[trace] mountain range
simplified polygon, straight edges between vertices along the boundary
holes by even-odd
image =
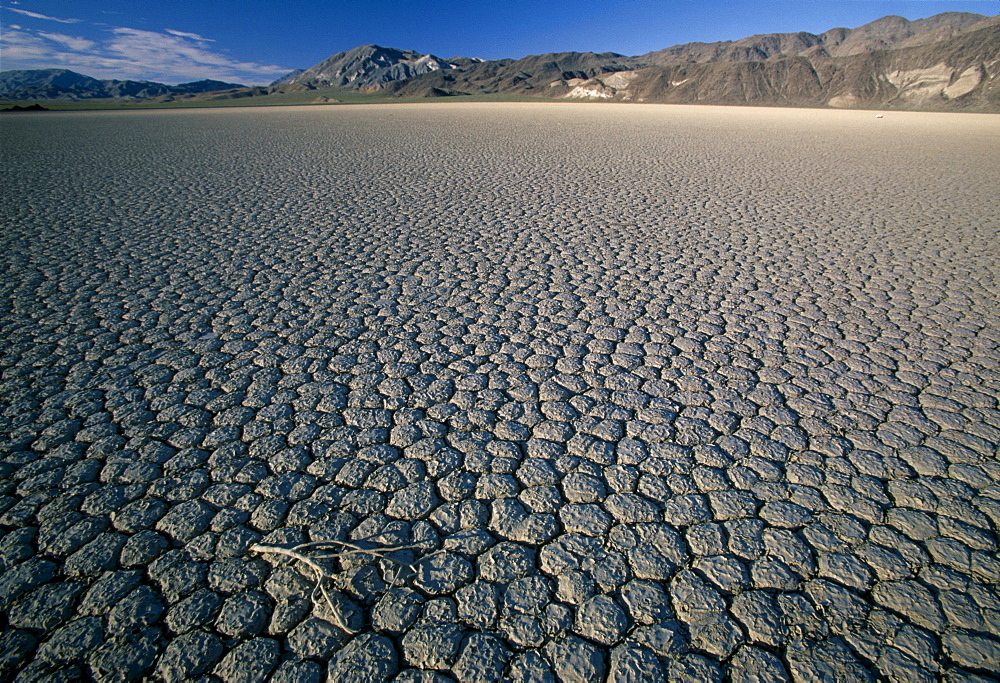
[[[381,86],[385,90],[404,96],[494,92],[555,98],[699,104],[844,107],[1000,111],[1000,18],[966,13],[947,13],[912,22],[892,15],[855,29],[833,29],[819,35],[801,32],[759,35],[735,41],[684,44],[634,57],[608,53],[556,53],[441,70]]]
[[[462,57],[442,58],[409,50],[367,45],[334,54],[310,68],[293,71],[266,87],[245,88],[234,84],[204,81],[176,86],[134,81],[101,81],[63,70],[0,72],[0,99],[19,100],[62,98],[83,99],[113,97],[159,101],[181,99],[271,98],[292,92],[316,91],[317,101],[333,100],[338,92],[364,92],[396,97],[435,97],[490,94],[572,99],[648,102],[1000,111],[1000,18],[960,12],[949,12],[914,21],[891,15],[854,29],[835,28],[820,34],[801,32],[756,35],[732,41],[678,45],[634,57],[615,53],[565,52],[491,61]]]
[[[10,100],[31,100],[64,99],[80,100],[118,98],[131,98],[136,99],[161,98],[173,95],[184,95],[244,88],[244,85],[212,80],[204,80],[176,85],[169,85],[148,81],[118,80],[100,80],[65,69],[42,69],[38,70],[9,70],[0,72],[0,98]]]

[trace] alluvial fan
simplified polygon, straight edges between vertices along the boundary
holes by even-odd
[[[3,120],[0,255],[0,678],[20,680],[97,678],[331,680],[982,680],[1000,669],[1000,460],[1000,324],[997,211],[1000,119],[991,116],[613,105],[439,103],[415,105],[10,115]]]

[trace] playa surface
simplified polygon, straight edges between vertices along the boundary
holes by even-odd
[[[262,680],[643,680],[977,680],[1000,663],[1000,409],[1000,288],[998,263],[999,116],[630,105],[433,103],[414,105],[7,115],[1,122],[0,281],[0,677]],[[296,548],[323,568],[328,599],[310,600],[317,580],[308,563],[272,550]]]

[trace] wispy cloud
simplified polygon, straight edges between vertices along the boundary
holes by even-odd
[[[105,28],[92,38],[42,31],[9,24],[0,37],[0,45],[5,69],[66,68],[98,78],[149,80],[171,83],[208,79],[254,84],[267,83],[291,70],[285,67],[235,59],[211,46],[212,39],[192,33],[171,29],[152,31],[121,27]]]
[[[193,40],[201,42],[216,42],[212,39],[206,38],[195,33],[185,32],[167,28],[165,32],[174,36]]]
[[[28,17],[68,24],[79,23],[79,19],[58,18],[26,10],[19,9],[12,7],[6,7],[5,9]]]
[[[94,48],[96,44],[92,41],[84,38],[62,34],[45,32],[39,31],[38,34],[46,39],[63,46],[70,50],[77,51],[86,51]]]
[[[147,70],[154,68],[163,74],[186,74],[185,78],[213,78],[221,80],[247,80],[247,74],[255,74],[254,80],[259,82],[261,75],[265,75],[268,80],[287,72],[285,68],[273,65],[263,65],[255,62],[235,60],[224,53],[207,48],[206,44],[212,41],[199,35],[172,30],[160,32],[121,27],[112,29],[113,37],[105,47],[108,54],[127,63],[144,65]]]

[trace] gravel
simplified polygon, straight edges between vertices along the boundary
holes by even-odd
[[[0,334],[0,676],[5,679],[316,680],[981,680],[1000,674],[1000,405],[1000,332],[996,210],[998,120],[991,116],[697,107],[436,103],[416,105],[10,115],[2,126]],[[316,577],[303,562],[253,549],[257,543],[289,548],[310,541],[351,542],[367,549],[408,546],[384,559],[362,552],[326,560],[335,608],[348,616],[350,633],[326,605],[310,601]]]

